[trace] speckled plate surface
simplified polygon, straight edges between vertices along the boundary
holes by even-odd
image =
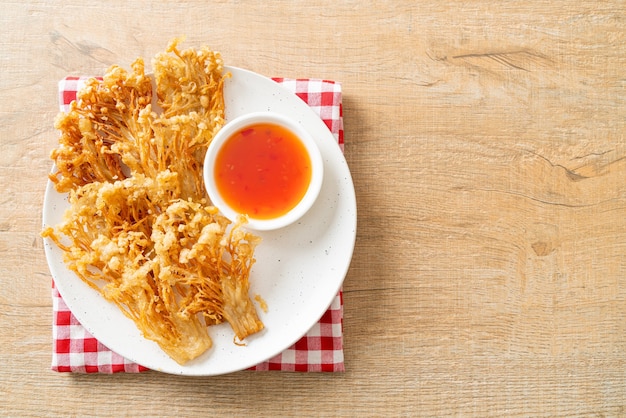
[[[71,311],[89,332],[110,349],[135,362],[152,369],[180,375],[218,375],[249,368],[276,355],[296,342],[320,319],[340,289],[350,264],[356,236],[356,202],[351,175],[343,155],[330,131],[306,103],[271,79],[243,69],[228,67],[233,76],[225,82],[226,120],[249,112],[270,111],[282,113],[303,125],[315,137],[324,161],[324,178],[321,192],[314,206],[295,224],[281,230],[257,233],[263,240],[256,250],[256,261],[251,274],[251,295],[260,294],[268,304],[268,312],[258,311],[266,329],[247,339],[245,347],[233,344],[234,334],[227,323],[208,329],[215,346],[200,357],[182,366],[173,361],[153,342],[145,339],[131,321],[65,267],[60,250],[48,240],[44,240],[47,260],[57,288]],[[44,227],[59,224],[68,205],[65,195],[57,193],[49,181],[46,189],[43,218]]]

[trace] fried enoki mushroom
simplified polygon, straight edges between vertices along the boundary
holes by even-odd
[[[123,143],[128,144],[125,149],[135,155],[140,145],[150,140],[149,126],[139,124],[139,114],[149,108],[152,98],[152,84],[150,78],[145,75],[143,59],[138,59],[132,65],[132,72],[128,72],[117,66],[111,67],[101,81],[94,78],[87,81],[83,89],[77,93],[77,100],[71,103],[69,112],[59,114],[55,121],[55,126],[61,133],[58,147],[52,151],[51,156],[58,170],[49,176],[54,183],[56,190],[63,193],[80,186],[93,182],[110,182],[127,177],[123,168],[121,154],[114,150],[115,144]]]
[[[69,207],[60,225],[45,228],[41,235],[52,240],[63,252],[67,267],[133,320],[146,338],[155,341],[174,360],[182,364],[201,355],[213,345],[206,327],[227,321],[240,341],[264,328],[249,295],[249,276],[259,238],[243,229],[244,218],[233,224],[211,206],[202,183],[202,161],[212,138],[224,123],[223,64],[220,55],[208,49],[178,51],[178,40],[174,40],[165,53],[156,55],[153,62],[157,101],[153,100],[153,81],[145,73],[142,59],[135,60],[130,73],[114,65],[101,80],[90,79],[70,107],[69,113],[58,116],[55,126],[61,131],[60,144],[51,154],[57,169],[50,177],[57,191],[69,194]]]
[[[202,164],[208,145],[215,134],[224,124],[223,82],[225,77],[221,55],[208,49],[178,51],[177,47],[179,39],[170,42],[167,53],[158,54],[153,60],[156,104],[153,109],[153,90],[151,78],[145,74],[143,61],[140,57],[131,66],[133,70],[129,72],[117,66],[112,66],[102,80],[90,79],[77,95],[77,101],[72,103],[69,112],[60,114],[55,121],[55,127],[61,131],[60,144],[51,154],[58,170],[49,176],[58,192],[67,192],[71,189],[94,181],[111,182],[140,173],[153,177],[160,171],[167,169],[179,173],[182,197],[202,198],[207,196],[202,181]],[[162,108],[162,114],[154,112]]]
[[[208,209],[195,203],[181,200],[173,203],[161,214],[155,220],[152,233],[152,240],[155,244],[155,260],[159,266],[166,266],[158,273],[159,283],[176,283],[181,296],[180,309],[187,316],[194,316],[198,313],[202,314],[207,324],[218,324],[225,320],[229,323],[238,339],[243,340],[248,336],[261,330],[263,326],[249,297],[249,274],[254,261],[253,254],[259,238],[241,229],[241,223],[237,223],[227,231],[228,221],[212,207]]]

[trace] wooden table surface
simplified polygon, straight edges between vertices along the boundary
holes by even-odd
[[[623,1],[373,1],[280,1],[272,2],[220,1],[106,2],[90,1],[3,1],[0,5],[0,181],[3,190],[0,205],[0,416],[146,416],[455,416],[626,416],[626,6]],[[149,60],[177,35],[187,35],[186,47],[208,46],[221,52],[227,63],[270,76],[325,78],[342,82],[344,95],[345,155],[352,172],[358,204],[358,230],[353,259],[344,284],[346,373],[316,374],[247,371],[211,378],[184,378],[158,373],[102,375],[59,374],[51,371],[51,280],[40,236],[43,194],[50,163],[48,156],[58,137],[52,123],[57,112],[57,81],[65,75],[102,74],[112,63],[127,67],[139,55]]]

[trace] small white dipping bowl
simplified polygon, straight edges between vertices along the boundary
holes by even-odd
[[[284,214],[270,219],[257,219],[246,213],[248,219],[247,228],[260,231],[277,229],[285,227],[293,223],[299,219],[311,208],[318,196],[321,188],[324,174],[323,162],[320,151],[311,135],[297,122],[283,115],[271,112],[254,112],[237,117],[223,126],[213,139],[207,151],[204,162],[203,175],[205,186],[213,205],[228,219],[235,222],[240,214],[227,203],[221,195],[216,184],[215,173],[215,167],[216,157],[227,140],[236,133],[250,126],[262,123],[278,125],[292,132],[296,138],[300,140],[304,146],[312,164],[311,180],[303,197],[293,208]]]

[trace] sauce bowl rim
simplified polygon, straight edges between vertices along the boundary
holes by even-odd
[[[284,214],[274,218],[264,219],[259,219],[247,216],[246,228],[259,231],[265,231],[283,228],[294,223],[307,213],[319,196],[324,176],[324,166],[321,153],[314,139],[306,129],[297,121],[282,114],[269,111],[247,113],[237,117],[228,122],[216,133],[209,146],[205,155],[203,166],[203,178],[205,187],[212,204],[227,218],[232,222],[236,222],[241,214],[232,208],[222,197],[216,185],[214,172],[216,156],[226,141],[235,133],[249,126],[262,123],[276,124],[292,132],[297,139],[303,144],[311,163],[311,180],[303,197],[294,207]]]

